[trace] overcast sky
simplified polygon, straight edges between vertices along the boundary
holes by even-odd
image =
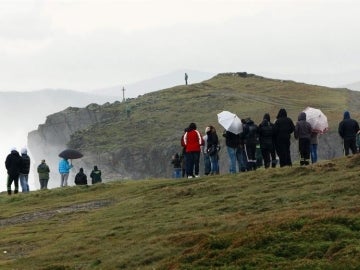
[[[132,83],[178,70],[190,69],[206,72],[231,72],[242,71],[279,77],[287,75],[295,78],[318,78],[328,76],[330,85],[331,78],[339,78],[332,84],[351,83],[360,79],[360,34],[360,1],[304,0],[233,0],[173,0],[47,0],[0,0],[0,91],[27,91],[48,88],[63,88],[84,91],[117,85]]]

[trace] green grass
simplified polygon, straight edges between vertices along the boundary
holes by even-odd
[[[228,269],[360,269],[360,241],[360,187],[358,183],[360,156],[353,156],[319,163],[308,167],[278,168],[232,175],[213,176],[190,180],[157,179],[136,181],[118,181],[87,187],[69,187],[9,196],[4,193],[0,194],[0,269]]]

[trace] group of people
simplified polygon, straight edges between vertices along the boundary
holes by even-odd
[[[59,162],[59,171],[61,178],[60,187],[64,187],[68,186],[68,179],[70,171],[70,169],[74,167],[73,166],[69,161],[67,158],[62,158]],[[84,168],[80,168],[78,173],[75,176],[74,183],[77,185],[86,185],[88,184],[87,180],[87,176],[84,172]],[[93,169],[90,174],[90,177],[92,181],[92,184],[101,183],[102,181],[101,172],[96,165],[95,165]]]
[[[31,162],[30,158],[27,153],[27,149],[22,147],[21,152],[21,156],[16,148],[12,148],[10,154],[6,158],[5,162],[5,166],[7,170],[8,177],[7,178],[7,191],[8,195],[12,195],[12,185],[14,182],[14,194],[17,194],[19,191],[19,180],[23,192],[25,193],[30,191],[29,187],[28,178],[30,170]],[[50,176],[50,169],[45,160],[43,159],[37,167],[37,171],[39,178],[40,185],[40,189],[47,189]],[[67,159],[61,159],[59,163],[59,171],[61,179],[60,187],[63,187],[69,184],[67,183],[70,170],[73,166]],[[82,167],[79,171],[75,177],[75,185],[87,185],[87,177]],[[96,165],[92,170],[90,176],[92,180],[92,184],[94,184],[102,182],[101,172]]]
[[[318,131],[314,130],[306,119],[306,113],[301,111],[295,124],[287,114],[285,109],[281,108],[278,113],[274,122],[271,122],[269,113],[264,114],[263,119],[259,125],[255,124],[252,118],[242,119],[243,130],[238,134],[225,130],[223,134],[227,151],[229,158],[229,172],[232,173],[249,171],[258,169],[259,164],[257,154],[258,149],[261,154],[261,163],[266,169],[271,167],[275,168],[279,162],[279,167],[292,166],[290,147],[291,143],[291,135],[294,134],[294,138],[298,141],[298,146],[300,157],[300,165],[305,166],[317,162]],[[206,127],[204,137],[198,131],[195,123],[191,123],[184,131],[181,141],[183,151],[181,155],[177,154],[174,155],[171,162],[174,167],[174,177],[178,178],[186,176],[188,178],[199,177],[199,172],[200,154],[203,153],[204,163],[204,175],[211,175],[219,173],[219,152],[220,148],[219,139],[215,127],[210,125]],[[344,154],[349,155],[350,151],[354,154],[359,152],[360,144],[360,129],[357,121],[351,118],[349,111],[344,111],[343,120],[339,123],[338,132],[343,141]]]

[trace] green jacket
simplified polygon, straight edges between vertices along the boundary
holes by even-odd
[[[97,169],[95,169],[91,172],[90,176],[92,180],[92,184],[98,183],[102,182],[101,173],[101,171]]]
[[[37,171],[39,175],[39,179],[41,179],[48,180],[49,178],[49,174],[50,170],[47,164],[46,163],[42,163],[38,166]]]

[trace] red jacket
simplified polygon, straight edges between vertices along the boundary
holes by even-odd
[[[200,146],[204,144],[203,138],[202,137],[199,131],[195,130],[190,130],[183,135],[181,143],[186,149],[186,152],[200,152]]]

